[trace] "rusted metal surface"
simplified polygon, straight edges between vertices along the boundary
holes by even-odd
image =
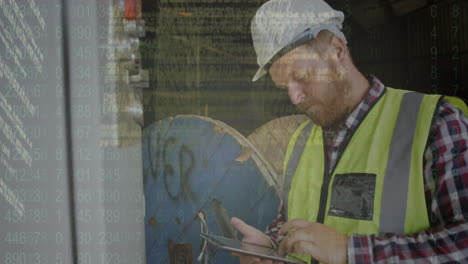
[[[182,244],[175,244],[171,242],[168,243],[168,248],[170,259],[170,264],[193,264],[192,245],[188,243]]]
[[[156,228],[157,224],[157,222],[155,218],[156,217],[151,216],[153,217],[150,217],[149,224],[151,227]]]

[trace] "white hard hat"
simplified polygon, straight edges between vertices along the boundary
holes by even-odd
[[[252,37],[255,51],[257,55],[257,62],[260,68],[251,81],[255,81],[267,73],[269,66],[278,58],[294,48],[299,46],[316,37],[320,31],[326,29],[332,32],[346,42],[346,38],[341,31],[344,14],[331,8],[327,3],[322,0],[270,0],[261,6],[252,20],[251,27]]]

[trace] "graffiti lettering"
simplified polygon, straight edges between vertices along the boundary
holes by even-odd
[[[176,143],[176,139],[172,137],[170,137],[165,141],[163,149],[163,170],[164,186],[167,193],[171,199],[176,200],[178,197],[181,189],[180,187],[176,194],[173,194],[169,189],[167,178],[168,175],[172,177],[173,177],[174,173],[174,170],[172,166],[168,163],[167,158],[167,148],[171,145]],[[182,181],[180,181],[180,186],[182,186]]]
[[[194,154],[189,147],[183,144],[178,149],[178,173],[176,173],[174,167],[168,159],[168,153],[173,151],[178,142],[176,138],[170,137],[165,140],[163,144],[161,144],[159,130],[156,137],[157,139],[153,146],[149,143],[148,153],[151,164],[151,173],[155,183],[159,175],[161,172],[158,170],[160,165],[162,165],[162,174],[164,184],[164,188],[169,198],[173,200],[184,199],[189,199],[196,201],[195,193],[192,191],[189,183],[189,179],[195,164],[195,158]],[[177,180],[177,175],[179,180],[179,184],[175,184],[178,188],[171,187],[169,183],[172,181]],[[151,154],[154,150],[156,153],[156,157],[152,159]],[[144,185],[146,182],[148,175],[144,174]],[[147,142],[151,142],[150,136]]]
[[[193,152],[186,146],[184,145],[183,144],[179,150],[179,170],[181,177],[181,188],[183,189],[183,193],[185,198],[189,198],[195,201],[196,199],[195,194],[191,191],[189,183],[189,176],[190,176],[193,169],[194,165],[195,158]],[[188,156],[190,159],[190,161],[187,169],[184,171],[185,166],[185,162],[184,155]]]

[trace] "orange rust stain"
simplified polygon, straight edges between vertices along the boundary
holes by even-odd
[[[151,227],[156,228],[157,223],[155,218],[153,217],[151,217],[149,221],[150,226],[153,226]]]

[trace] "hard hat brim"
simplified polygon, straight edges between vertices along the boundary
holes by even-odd
[[[258,70],[254,76],[252,80],[252,82],[254,82],[258,80],[262,77],[267,74],[267,72],[263,67],[259,69]]]

